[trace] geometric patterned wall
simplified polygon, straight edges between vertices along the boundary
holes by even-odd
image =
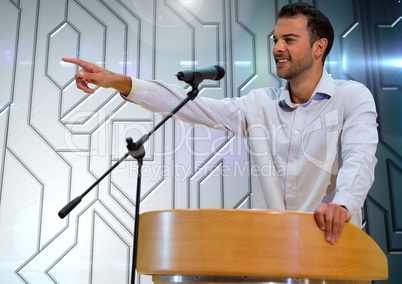
[[[206,82],[198,96],[217,98],[244,96],[252,89],[264,86],[278,86],[284,83],[275,76],[271,57],[273,32],[278,11],[284,4],[298,1],[268,0],[1,0],[0,10],[0,278],[2,283],[125,283],[130,281],[137,170],[136,160],[129,158],[121,164],[93,190],[82,201],[66,218],[60,219],[56,214],[69,201],[84,191],[126,152],[125,137],[133,137],[134,141],[147,132],[163,118],[125,101],[112,89],[98,89],[94,95],[85,95],[75,87],[74,75],[78,70],[75,66],[61,62],[61,57],[77,57],[94,62],[111,70],[144,79],[157,79],[188,88],[174,76],[178,71],[221,64],[226,70],[226,77],[218,82]],[[380,140],[375,182],[365,205],[366,230],[387,254],[390,268],[389,283],[397,283],[402,277],[398,264],[402,259],[402,128],[400,124],[402,120],[402,4],[397,0],[384,1],[374,0],[309,0],[330,18],[335,28],[334,46],[325,66],[333,77],[357,80],[369,87],[375,97],[379,114]],[[170,120],[146,143],[141,200],[141,211],[177,208],[251,208],[250,164],[245,141],[228,133],[191,125],[175,120]],[[150,283],[150,277],[141,276],[141,282]]]
[[[400,108],[402,104],[402,20],[402,1],[391,1],[382,3],[381,1],[370,1],[365,5],[361,5],[364,15],[370,15],[364,19],[367,29],[364,34],[366,50],[367,58],[371,58],[367,65],[368,73],[368,86],[374,91],[379,115],[379,126],[380,142],[377,153],[379,160],[376,170],[376,178],[365,207],[368,221],[367,231],[387,253],[390,271],[389,283],[398,283],[402,281],[402,273],[400,269],[402,250],[402,190],[402,129],[401,125],[402,115]]]

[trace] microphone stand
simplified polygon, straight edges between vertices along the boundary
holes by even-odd
[[[196,78],[202,80],[195,80],[195,82],[190,83],[192,90],[188,92],[186,98],[178,105],[160,122],[149,132],[141,137],[137,142],[133,142],[131,137],[126,138],[128,152],[122,157],[84,192],[79,196],[72,200],[59,211],[58,216],[62,219],[66,216],[81,202],[82,198],[86,195],[123,161],[130,155],[137,160],[138,166],[136,201],[134,229],[133,246],[133,253],[131,277],[131,283],[135,284],[135,275],[137,264],[138,235],[140,206],[141,188],[141,182],[142,178],[141,174],[143,162],[143,158],[145,155],[144,143],[148,141],[149,137],[184,106],[189,101],[195,99],[199,92],[198,87],[199,83],[203,80],[200,78]]]

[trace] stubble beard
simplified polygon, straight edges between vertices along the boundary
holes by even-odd
[[[278,70],[277,68],[277,73],[278,77],[282,78],[288,81],[290,81],[296,78],[304,73],[304,72],[308,70],[313,66],[313,62],[311,50],[310,50],[300,59],[292,59],[290,56],[290,62],[289,60],[290,65],[288,69],[282,70]]]

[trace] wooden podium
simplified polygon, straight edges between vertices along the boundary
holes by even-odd
[[[225,210],[203,209],[201,210],[174,210],[146,212],[140,215],[138,243],[137,272],[141,274],[152,275],[154,283],[214,283],[218,282],[235,283],[241,282],[246,283],[369,283],[373,280],[387,279],[388,269],[386,256],[376,243],[361,229],[350,223],[345,224],[340,240],[334,246],[324,240],[324,234],[316,225],[313,214],[285,211],[259,210]]]

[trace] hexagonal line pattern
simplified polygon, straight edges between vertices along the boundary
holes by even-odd
[[[400,208],[402,198],[402,194],[400,188],[398,187],[402,182],[402,168],[397,165],[393,160],[387,159],[386,163],[387,167],[388,183],[388,187],[390,198],[390,202],[392,222],[392,227],[393,233],[402,232],[402,220],[398,218],[402,215],[402,211]]]
[[[204,174],[197,182],[197,208],[203,208],[202,204],[201,203],[203,199],[202,196],[203,189],[202,185],[208,178],[208,177],[212,175],[218,171],[220,176],[216,179],[219,179],[220,187],[220,195],[219,193],[220,199],[220,203],[218,208],[227,208],[225,207],[224,198],[224,180],[222,172],[223,159],[220,159],[206,172]]]
[[[111,6],[104,1],[100,1],[111,13],[115,17],[123,24],[125,37],[124,42],[124,49],[121,53],[125,54],[125,59],[127,55],[127,49],[128,23],[113,10]],[[102,26],[104,31],[105,37],[107,36],[108,28],[106,24],[100,18],[95,15],[80,2],[76,2],[80,7]],[[78,101],[70,107],[71,108],[65,112],[68,113],[73,112],[75,108],[89,97],[84,97]],[[78,34],[79,38],[82,33],[73,23],[71,19],[67,21],[68,25],[72,27]],[[137,20],[138,19],[132,11],[128,10],[129,14]],[[79,45],[80,45],[78,41],[77,46],[76,54],[80,54]],[[103,50],[103,58],[107,57],[106,56],[106,50],[104,45]],[[127,9],[127,5],[122,5],[123,9]],[[126,73],[126,69],[124,69],[124,73]],[[113,96],[117,94],[116,91]],[[104,103],[106,104],[107,99]],[[68,84],[70,82],[70,81],[66,83]],[[120,107],[123,105],[121,103]],[[119,110],[117,108],[115,111]]]
[[[402,16],[399,16],[396,20],[391,23],[387,24],[380,23],[375,26],[377,27],[376,34],[376,39],[378,55],[378,58],[380,62],[379,69],[380,77],[379,77],[382,90],[387,91],[396,91],[402,87],[402,76],[399,69],[400,69],[402,60],[401,56],[402,50],[399,40],[398,33],[400,33],[400,29],[397,25],[401,25]]]
[[[156,143],[161,144],[161,149],[162,153],[165,153],[165,147],[163,141],[156,141],[160,135],[164,140],[165,133],[164,126],[161,126],[161,128],[157,130],[163,133],[156,133],[150,137],[149,143],[151,144],[149,154],[150,158],[147,158],[148,154],[146,149],[146,156],[143,160],[145,166],[147,162],[159,162],[155,160],[153,152],[155,146],[151,146]],[[164,180],[163,174],[158,180],[154,180],[152,185],[146,192],[143,190],[144,186],[143,184],[142,186],[141,201],[145,200],[151,193],[153,193]],[[133,198],[135,196],[129,196],[111,177],[111,182],[123,197],[125,197],[126,201],[130,203],[134,206],[136,206],[135,201]],[[153,123],[149,126],[153,129],[158,121],[153,118],[154,119],[141,119],[119,120],[115,120],[113,121],[126,122],[130,121],[133,122],[148,122]],[[119,201],[118,202],[118,197],[113,195],[111,192],[111,187],[109,187],[108,194],[113,198],[121,205],[123,204]],[[165,165],[165,156],[161,154],[160,162],[163,168]],[[136,161],[133,157],[129,156],[125,161]],[[138,137],[133,137],[135,142]],[[124,207],[128,212],[131,211]],[[111,160],[117,161],[117,159],[113,159]]]
[[[240,18],[239,16],[241,9],[239,6],[239,2],[235,0],[234,7],[234,24],[236,24],[240,26],[250,37],[252,46],[251,48],[252,52],[252,62],[254,63],[252,72],[247,79],[243,82],[242,82],[238,88],[239,91],[249,84],[257,74],[257,70],[255,65],[257,57],[256,37],[256,33],[253,32],[252,28],[248,27],[247,23],[243,22]]]
[[[39,203],[37,204],[40,209],[39,210],[37,224],[38,226],[36,238],[37,239],[35,247],[36,247],[32,255],[28,257],[29,258],[20,265],[22,266],[17,267],[14,272],[22,279],[24,279],[19,273],[20,270],[24,268],[25,265],[39,254],[41,250],[40,245],[41,229],[42,229],[44,200],[45,188],[45,184],[24,161],[17,153],[13,151],[13,149],[7,147],[7,151],[10,155],[21,167],[21,169],[25,171],[27,175],[31,177],[36,184],[37,182],[40,192],[36,194],[38,195],[37,200],[38,198]],[[13,201],[17,203],[26,202],[26,196],[23,191],[24,187],[20,186],[19,191],[17,187],[15,190],[18,190],[21,195],[16,196],[18,199]],[[5,191],[0,191],[2,197]],[[26,180],[25,183],[29,184]],[[16,184],[21,182],[15,182]],[[0,202],[3,200],[0,198]],[[30,232],[31,234],[36,232]],[[11,200],[7,200],[10,202]]]
[[[57,26],[47,34],[46,56],[45,71],[45,76],[60,90],[64,89],[76,79],[73,77],[69,80],[63,84],[62,79],[58,79],[58,77],[52,74],[57,74],[51,70],[49,65],[51,51],[54,44],[57,49],[57,44],[58,38],[68,38],[73,39],[75,36],[75,40],[72,40],[72,43],[75,43],[75,53],[79,55],[79,48],[80,44],[81,32],[71,23],[67,19]]]
[[[14,90],[16,73],[16,60],[19,39],[18,38],[18,32],[16,32],[20,29],[21,15],[21,9],[12,2],[9,1],[2,4],[5,5],[9,5],[6,3],[10,3],[10,9],[15,9],[15,13],[11,20],[7,21],[7,25],[3,25],[3,27],[0,27],[0,37],[2,40],[2,45],[0,48],[0,52],[4,53],[4,58],[2,61],[2,78],[4,86],[3,85],[3,89],[7,83],[9,85],[0,98],[0,114],[8,107],[12,106],[14,94]],[[10,13],[10,11],[3,6],[0,12],[0,16],[5,17],[7,16],[2,14]],[[8,35],[6,32],[10,30],[17,31]],[[7,92],[8,97],[4,96]]]
[[[382,243],[378,244],[386,247],[382,249],[385,251],[390,251],[391,249],[390,231],[389,220],[389,213],[387,209],[383,206],[369,194],[366,201],[363,209],[365,216],[368,220],[368,224],[364,227],[365,231],[369,234],[374,238],[379,239],[384,239],[386,243]],[[371,225],[371,220],[375,220],[377,224],[381,224],[382,230],[372,230]],[[376,235],[381,234],[382,235]]]
[[[377,99],[379,107],[380,129],[380,137],[381,141],[397,158],[402,159],[402,153],[399,144],[399,140],[395,139],[400,133],[399,128],[394,125],[394,122],[398,120],[398,112],[396,111],[400,101],[395,101],[399,96],[402,78],[400,71],[400,55],[402,51],[398,40],[401,22],[402,16],[398,15],[388,21],[380,20],[375,19],[374,30],[375,47],[378,65],[378,92],[381,96]],[[383,106],[388,109],[382,111]],[[392,104],[388,104],[392,100]]]
[[[201,19],[197,14],[193,12],[187,7],[182,3],[178,3],[170,1],[165,1],[165,6],[178,16],[178,17],[184,21],[182,22],[187,24],[192,31],[193,37],[192,41],[194,50],[193,51],[193,57],[195,62],[196,60],[195,52],[196,46],[195,41],[196,37],[197,27],[193,25],[190,21],[186,19],[186,15],[182,14],[173,4],[176,4],[190,14],[190,19],[195,19],[197,24],[198,23],[203,27],[215,27],[217,31],[216,36],[218,38],[216,48],[217,63],[221,61],[220,56],[220,39],[219,41],[220,36],[219,32],[221,28],[221,24],[218,22],[208,22]],[[220,87],[220,81],[215,83]],[[208,87],[208,84],[204,84],[205,87]]]
[[[353,32],[359,27],[360,23],[359,23],[356,18],[355,22],[351,23],[347,28],[340,36],[340,47],[343,58],[342,58],[341,62],[343,74],[345,74],[345,76],[351,80],[356,80],[358,79],[354,77],[349,70],[351,66],[347,63],[348,61],[349,60],[345,57],[349,54],[348,53],[347,51],[349,46],[348,45],[349,37],[353,37]],[[353,38],[353,44],[349,45],[353,47],[356,46],[356,40],[357,39]],[[355,62],[364,62],[364,57],[363,60],[359,60],[359,61],[354,59]],[[360,56],[364,56],[364,54],[360,54]]]
[[[95,239],[95,233],[96,219],[103,223],[116,237],[126,248],[127,251],[126,256],[126,265],[127,269],[126,273],[128,274],[130,270],[129,266],[131,263],[130,257],[131,245],[118,231],[102,214],[99,210],[93,208],[92,212],[91,230],[91,239]],[[77,222],[76,231],[73,244],[70,245],[60,256],[55,259],[53,263],[49,263],[45,271],[45,274],[54,281],[58,284],[57,276],[51,274],[55,267],[65,258],[78,246],[78,241],[79,227]],[[95,248],[93,241],[90,245],[89,251],[89,257],[90,265],[93,269],[93,267]],[[113,217],[117,222],[118,220],[117,216]],[[90,268],[89,272],[92,276],[92,271]],[[109,209],[107,213],[112,213]],[[77,220],[79,220],[79,216],[77,216]],[[103,236],[98,236],[96,237],[100,238]],[[120,225],[124,226],[121,222]],[[131,232],[129,232],[131,235],[132,236]]]
[[[196,174],[199,171],[216,155],[228,144],[234,139],[234,137],[230,132],[226,132],[226,130],[223,135],[227,138],[226,139],[208,155],[203,162],[202,162],[196,167],[194,166],[195,169],[193,174],[190,178]],[[193,130],[193,137],[195,137],[194,132]],[[193,144],[193,149],[194,147],[194,142]]]

